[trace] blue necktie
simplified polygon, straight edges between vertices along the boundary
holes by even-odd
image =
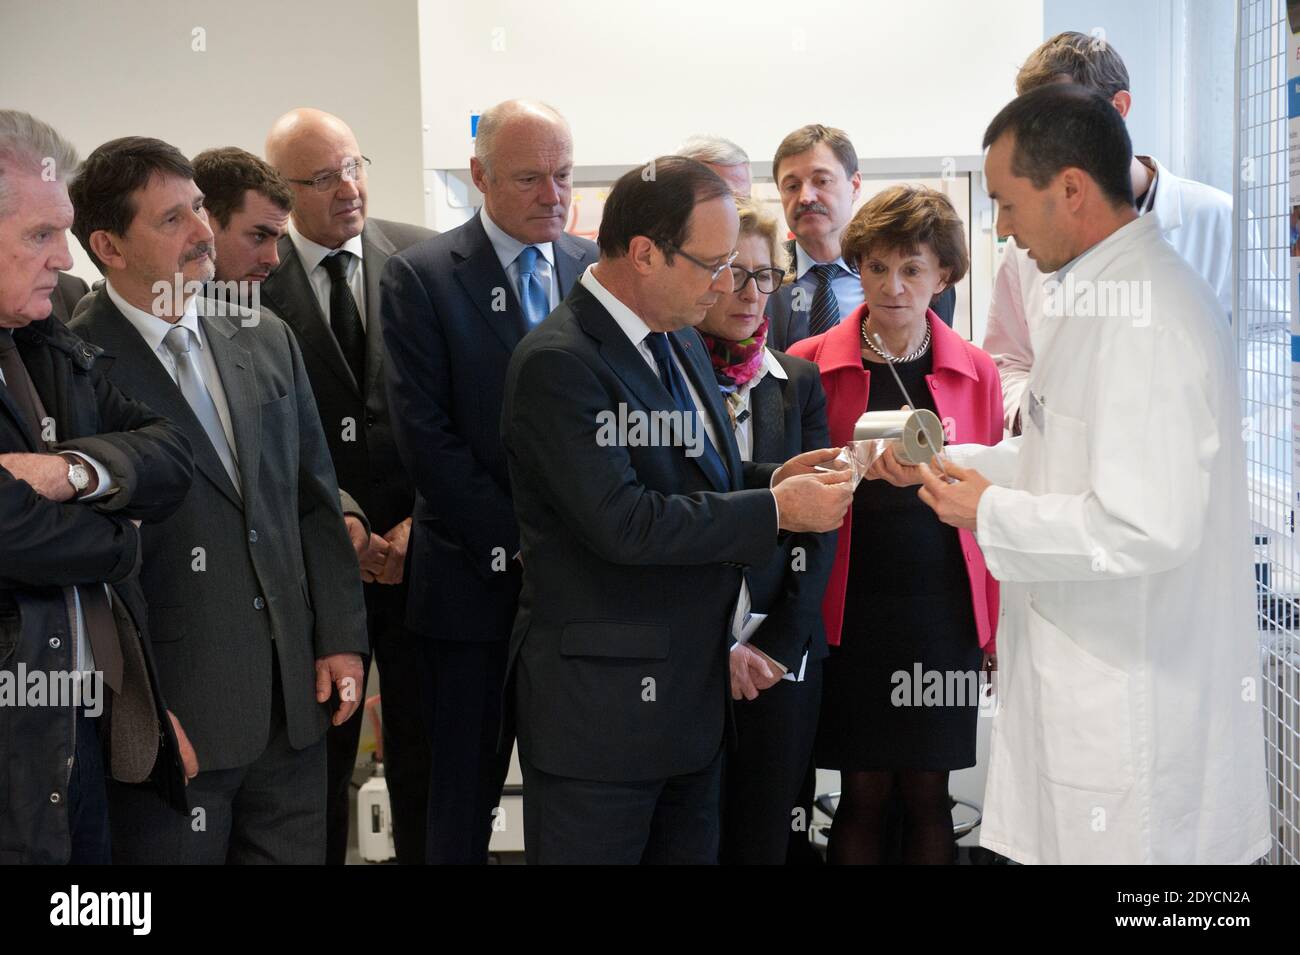
[[[703,421],[691,397],[688,387],[671,355],[669,338],[666,333],[649,333],[646,341],[656,361],[661,382],[677,407],[685,415],[694,416],[696,421],[696,433],[703,445],[703,452],[694,458],[701,466],[710,480],[719,491],[729,491],[731,487],[728,472],[703,427]]]
[[[529,245],[522,250],[516,260],[518,271],[518,293],[524,315],[531,328],[541,322],[549,312],[549,297],[540,277],[536,272],[536,268],[540,253],[536,246]]]

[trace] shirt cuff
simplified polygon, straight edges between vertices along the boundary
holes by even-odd
[[[779,536],[781,529],[779,506],[775,495],[774,486],[776,473],[779,471],[779,467],[772,475],[769,481],[769,490],[771,491],[776,517],[776,524]]]
[[[82,495],[77,496],[76,501],[92,501],[109,495],[119,489],[107,469],[100,461],[80,451],[75,452],[62,452],[61,456],[67,458],[70,454],[87,463],[94,471],[97,477],[97,483],[95,491]]]

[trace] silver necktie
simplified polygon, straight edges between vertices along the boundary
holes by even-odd
[[[175,358],[178,386],[204,430],[236,489],[240,491],[240,481],[233,450],[228,441],[212,396],[198,367],[197,360],[190,350],[192,332],[178,323],[168,331],[163,342]]]

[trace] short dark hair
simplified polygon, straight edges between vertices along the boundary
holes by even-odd
[[[73,233],[102,273],[104,266],[91,249],[89,238],[95,231],[104,230],[120,236],[126,233],[137,212],[132,196],[134,192],[145,187],[153,176],[175,176],[190,180],[194,179],[194,170],[188,159],[175,147],[161,140],[145,137],[125,137],[106,142],[97,148],[86,158],[69,187],[69,195],[74,207]]]
[[[859,168],[857,152],[844,130],[819,124],[809,124],[798,129],[786,136],[779,145],[773,159],[772,176],[779,184],[779,167],[784,160],[811,150],[819,143],[825,142],[845,170],[846,177],[851,177]]]
[[[695,205],[733,194],[730,187],[709,167],[695,160],[679,156],[661,156],[626,173],[616,181],[605,202],[597,242],[604,257],[617,257],[627,253],[634,236],[645,236],[653,240],[663,251],[668,262],[672,262],[672,251],[664,246],[670,244],[680,249],[689,239],[689,222]]]
[[[983,140],[985,150],[1007,132],[1015,136],[1011,167],[1014,175],[1027,178],[1041,190],[1064,168],[1075,167],[1087,173],[1114,205],[1134,203],[1130,171],[1132,156],[1131,141],[1123,118],[1105,95],[1076,84],[1054,83],[1030,90],[1007,104],[987,127]]]
[[[204,194],[204,205],[211,217],[223,227],[228,226],[231,216],[243,208],[246,192],[250,190],[259,193],[287,213],[293,210],[293,194],[287,182],[276,170],[258,156],[237,147],[221,147],[206,150],[197,155],[193,161],[195,183]]]
[[[1093,36],[1074,31],[1066,31],[1053,36],[1033,51],[1017,73],[1016,90],[1019,95],[1046,84],[1066,80],[1104,94],[1109,100],[1118,92],[1130,90],[1130,78],[1125,65],[1119,54],[1104,36]]]
[[[873,252],[897,251],[904,255],[918,255],[921,246],[928,246],[937,258],[948,285],[954,285],[964,277],[970,265],[965,239],[965,226],[948,198],[942,193],[924,186],[901,184],[877,193],[861,207],[847,226],[841,239],[842,256],[849,265],[861,265],[861,260]]]

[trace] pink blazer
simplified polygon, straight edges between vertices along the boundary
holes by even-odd
[[[926,378],[941,419],[945,422],[946,443],[997,444],[1003,436],[1003,410],[1000,379],[992,358],[943,323],[931,309],[928,314],[932,338],[933,371]],[[829,431],[832,445],[843,445],[852,440],[854,425],[868,403],[870,373],[862,365],[860,328],[868,306],[861,306],[824,334],[797,342],[787,352],[818,364],[826,396]],[[959,529],[960,544],[965,557],[980,646],[993,652],[999,605],[999,585],[989,573],[973,533]],[[837,552],[822,606],[827,639],[832,646],[840,643],[848,578],[852,515],[850,508],[838,533]]]

